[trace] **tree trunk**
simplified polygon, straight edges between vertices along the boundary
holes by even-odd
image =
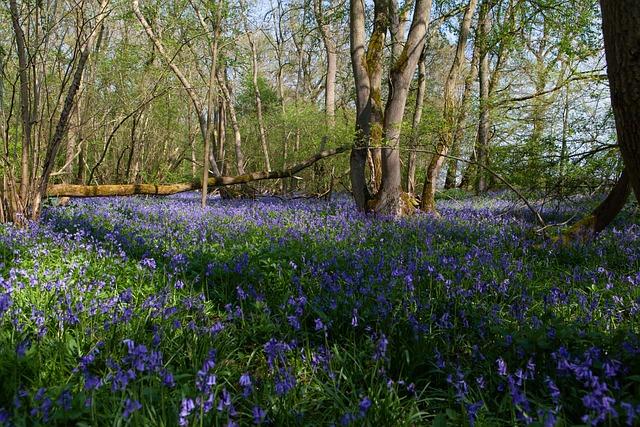
[[[243,11],[242,15],[243,23],[247,38],[250,46],[252,62],[252,83],[256,102],[257,116],[259,131],[259,137],[264,156],[266,169],[271,171],[271,166],[267,140],[264,124],[261,94],[258,84],[258,67],[257,52],[254,40],[248,22],[245,12]],[[246,6],[242,0],[240,3],[243,9],[246,10]]]
[[[375,0],[374,5],[374,23],[373,30],[368,47],[366,57],[366,62],[370,83],[370,98],[371,108],[369,141],[370,149],[368,154],[370,158],[370,171],[369,190],[372,196],[379,191],[382,182],[383,170],[382,152],[384,125],[384,119],[382,97],[383,60],[384,48],[389,21],[389,8],[386,0]]]
[[[50,177],[54,167],[57,154],[68,126],[69,117],[72,111],[77,93],[79,89],[84,72],[85,66],[94,46],[94,42],[98,32],[95,27],[83,45],[73,78],[68,90],[55,131],[52,138],[47,145],[47,149],[42,174],[38,182],[37,190],[34,196],[31,208],[31,220],[35,221],[39,220],[42,212],[42,202],[47,196],[47,191]],[[100,7],[100,14],[95,18],[99,26],[109,13],[107,9],[109,0],[102,0]]]
[[[455,92],[461,69],[465,59],[464,55],[472,17],[475,12],[478,0],[469,0],[461,25],[453,63],[451,67],[445,84],[444,93],[444,129],[443,134],[438,143],[436,149],[436,154],[433,155],[427,168],[421,203],[421,208],[424,213],[435,213],[435,195],[438,178],[448,150],[452,143],[456,131],[455,128],[457,122],[456,117],[456,105]]]
[[[359,0],[350,0],[350,44],[352,68],[355,82],[356,98],[356,128],[355,143],[350,156],[350,174],[353,196],[358,210],[364,211],[366,202],[369,196],[365,177],[367,153],[370,145],[369,141],[371,130],[371,101],[370,97],[371,89],[368,69],[366,61],[365,34],[365,11],[364,2]]]
[[[479,73],[480,107],[476,151],[476,161],[481,164],[488,164],[488,158],[489,134],[490,129],[489,106],[490,83],[489,78],[489,48],[488,39],[490,27],[489,16],[489,6],[484,1],[481,8],[478,26],[479,62]],[[478,170],[475,185],[475,192],[482,193],[486,191],[488,186],[486,173],[482,170]]]
[[[409,143],[409,151],[407,171],[407,192],[412,195],[415,194],[416,183],[415,178],[417,162],[417,156],[416,149],[420,130],[419,128],[421,121],[426,90],[426,45],[421,54],[418,65],[418,80],[416,97],[416,101],[412,123],[411,135]]]
[[[628,199],[631,192],[631,183],[630,176],[625,169],[608,196],[602,203],[595,208],[593,212],[583,218],[563,233],[561,239],[563,243],[593,238],[598,233],[605,229],[624,207]]]
[[[238,121],[233,99],[231,98],[231,94],[227,85],[226,77],[222,77],[218,76],[219,86],[222,90],[229,111],[229,115],[232,125],[234,133],[234,145],[236,161],[236,166],[238,174],[240,175],[244,174],[244,161],[242,151],[242,140]]]
[[[448,163],[447,172],[445,182],[445,189],[457,188],[458,162],[454,157],[459,157],[462,147],[467,129],[467,122],[470,110],[469,106],[472,96],[473,85],[478,75],[478,48],[475,44],[472,61],[470,69],[465,79],[464,89],[458,110],[458,114],[455,134],[450,151],[452,157]]]
[[[615,119],[619,145],[624,165],[637,200],[640,202],[640,122],[638,118],[640,114],[640,65],[640,3],[636,0],[600,0],[602,15],[602,23],[611,94],[612,105]]]
[[[182,86],[189,96],[198,117],[198,122],[200,126],[200,131],[205,147],[205,152],[208,153],[206,149],[207,145],[211,143],[211,137],[210,120],[206,116],[211,114],[212,109],[207,113],[204,109],[193,86],[167,53],[161,41],[156,36],[151,27],[140,10],[140,6],[138,0],[132,0],[133,12],[158,51],[164,60],[169,66],[182,85]],[[219,176],[220,172],[215,161],[211,166],[215,176]],[[203,172],[203,176],[209,173],[209,169],[205,165]],[[208,163],[208,155],[205,154],[205,164]],[[215,80],[215,73],[213,77],[209,82],[209,87],[211,87],[211,80]],[[216,26],[215,32],[220,31]],[[215,64],[212,64],[212,68],[215,68]],[[206,203],[203,196],[203,204]]]
[[[396,216],[404,214],[407,208],[403,195],[401,181],[401,165],[399,149],[400,134],[409,87],[418,62],[425,43],[431,12],[431,0],[416,0],[411,26],[402,52],[390,69],[389,88],[389,96],[384,115],[384,139],[385,145],[382,151],[382,183],[376,204],[376,212],[386,215]]]
[[[314,14],[318,25],[318,29],[322,38],[326,54],[327,62],[325,81],[325,114],[328,128],[335,127],[335,107],[336,91],[337,69],[337,47],[331,25],[324,15],[322,0],[313,0]]]

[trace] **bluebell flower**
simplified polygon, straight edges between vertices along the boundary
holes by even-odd
[[[468,421],[471,426],[475,425],[475,419],[478,412],[480,408],[484,406],[484,402],[478,402],[471,404],[465,403],[465,407],[467,411],[467,417]]]
[[[388,343],[388,341],[385,334],[381,334],[380,338],[377,342],[375,346],[375,350],[374,354],[373,359],[376,360],[380,359],[388,361],[388,359],[386,356],[386,351]]]
[[[500,357],[500,358],[496,360],[496,362],[498,366],[498,374],[502,376],[507,376],[507,367],[506,363],[502,357]]]
[[[188,425],[188,419],[191,414],[191,412],[195,409],[195,405],[193,400],[189,398],[183,398],[181,405],[181,409],[179,413],[179,425],[184,426]]]
[[[265,418],[265,411],[261,408],[258,406],[254,406],[253,411],[253,418],[254,416],[253,424],[259,425],[258,424],[262,423]]]
[[[63,390],[59,398],[57,404],[65,410],[69,410],[71,407],[71,401],[72,399],[69,390],[64,389],[66,390]]]
[[[359,412],[361,417],[365,417],[368,410],[372,405],[372,403],[370,399],[366,396],[365,396],[363,400],[359,402]]]
[[[127,418],[134,412],[142,408],[142,406],[138,401],[127,398],[126,400],[125,398],[125,409],[122,414],[123,418]]]
[[[7,423],[8,424],[11,417],[10,413],[7,411],[2,407],[0,407],[0,423],[5,424],[3,423]],[[2,314],[3,313],[0,313],[0,317]]]
[[[621,402],[620,404],[621,408],[625,410],[627,415],[626,424],[630,426],[634,424],[633,423],[635,416],[635,410],[632,404],[625,402]]]

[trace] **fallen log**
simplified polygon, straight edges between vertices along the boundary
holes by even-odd
[[[174,184],[159,185],[153,184],[118,184],[96,185],[51,184],[48,187],[47,195],[51,197],[96,197],[142,195],[169,195],[202,188],[202,180],[195,180],[190,182]],[[263,171],[248,173],[236,176],[211,177],[207,181],[208,186],[215,187],[239,184],[244,184],[254,181],[292,177],[297,173],[307,168],[320,160],[349,150],[352,146],[342,146],[320,152],[298,164],[281,171]]]

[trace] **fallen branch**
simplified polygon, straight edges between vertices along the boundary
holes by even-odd
[[[47,195],[51,197],[93,197],[116,196],[145,195],[169,195],[203,188],[201,179],[190,182],[164,185],[148,184],[120,184],[87,186],[66,184],[52,184],[48,186]],[[288,178],[307,168],[320,160],[349,150],[352,146],[341,146],[336,148],[323,151],[287,169],[280,171],[261,171],[234,176],[212,177],[207,180],[208,186],[215,187],[239,184],[244,184],[254,181],[271,179]]]

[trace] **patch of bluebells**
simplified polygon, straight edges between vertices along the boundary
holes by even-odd
[[[590,245],[563,248],[531,238],[535,225],[527,212],[514,210],[514,202],[503,197],[478,198],[469,203],[443,202],[439,207],[442,220],[419,216],[389,222],[357,213],[349,199],[338,198],[331,202],[269,199],[256,201],[210,200],[207,210],[198,209],[192,194],[163,199],[141,198],[80,200],[46,212],[44,222],[24,231],[5,226],[0,231],[0,249],[10,252],[13,262],[0,265],[0,334],[12,340],[1,355],[29,363],[34,345],[41,349],[62,336],[76,339],[75,364],[59,375],[78,383],[55,396],[51,392],[58,384],[15,384],[15,406],[0,408],[0,415],[14,413],[44,422],[65,411],[84,411],[78,405],[100,405],[118,395],[122,401],[113,417],[147,416],[137,393],[149,384],[172,403],[166,407],[175,424],[188,425],[203,417],[232,425],[278,423],[284,417],[298,419],[312,403],[328,424],[357,424],[361,418],[376,416],[362,390],[372,390],[401,402],[391,410],[431,416],[449,409],[472,424],[488,413],[505,420],[503,399],[516,416],[509,422],[522,425],[536,420],[551,426],[557,421],[602,425],[609,421],[631,425],[640,421],[637,397],[629,394],[630,378],[638,374],[640,346],[634,321],[640,302],[639,226],[626,224],[606,231]],[[321,384],[346,399],[336,405],[308,384]],[[545,218],[567,218],[573,214],[556,206],[551,210],[540,209]],[[444,395],[452,396],[438,407],[430,406]]]

